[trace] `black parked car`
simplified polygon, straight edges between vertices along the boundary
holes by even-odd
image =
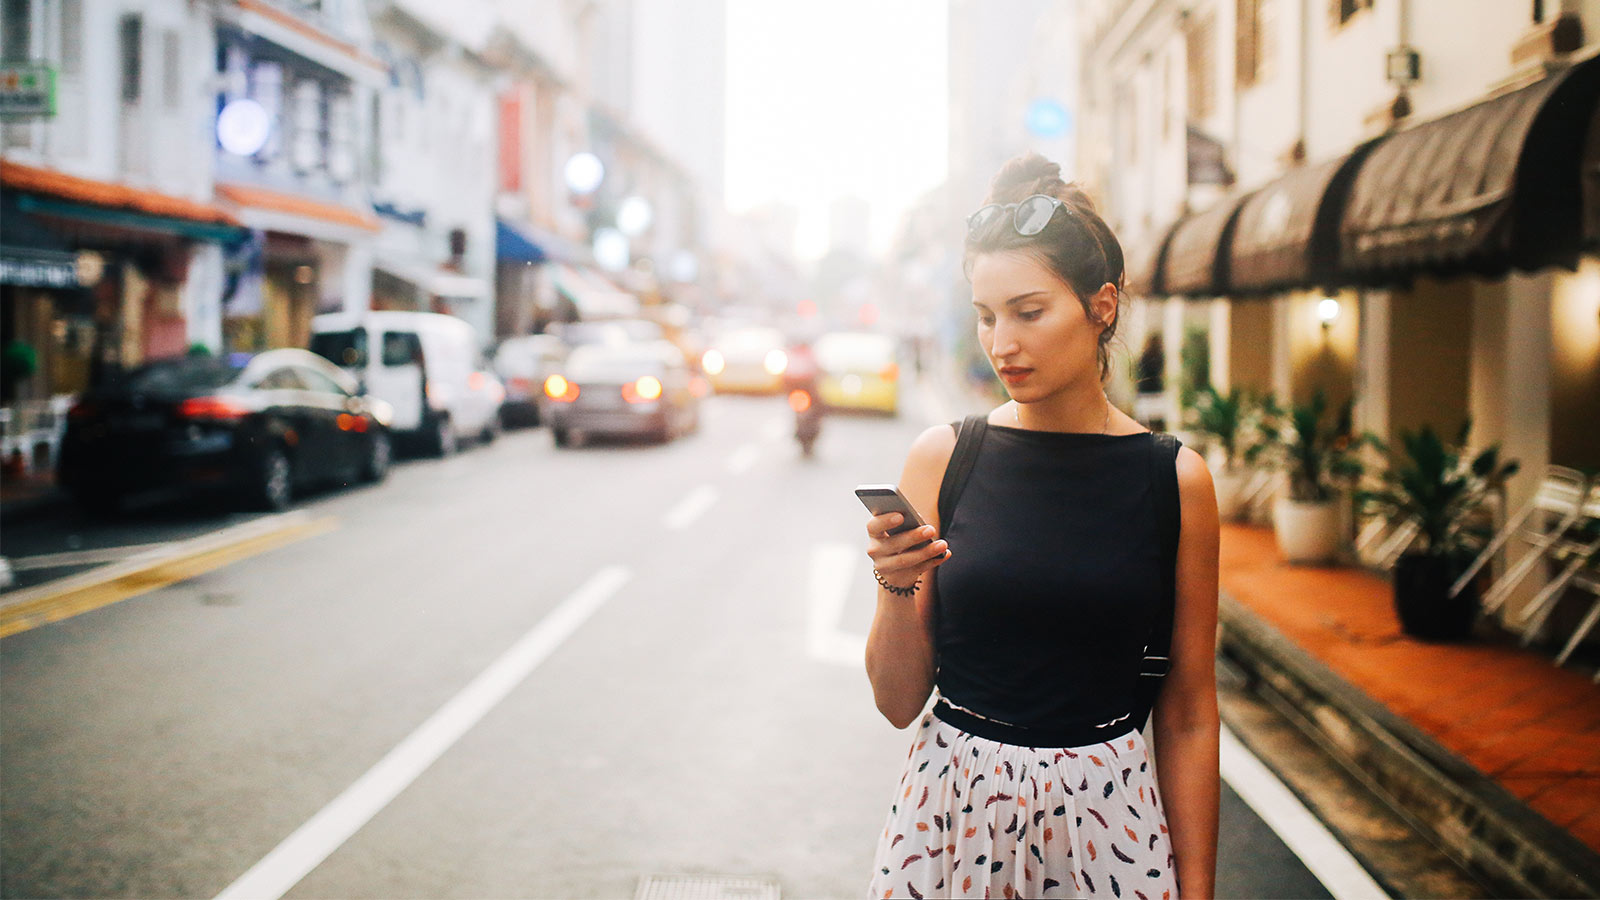
[[[84,395],[70,412],[59,458],[58,479],[87,510],[114,511],[127,494],[157,489],[225,490],[252,507],[275,510],[288,506],[296,488],[320,482],[379,481],[385,476],[391,460],[390,409],[384,401],[363,396],[355,380],[323,359],[307,351],[280,348],[240,361],[203,356],[154,361]]]

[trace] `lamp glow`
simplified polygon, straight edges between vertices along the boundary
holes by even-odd
[[[581,152],[572,156],[565,165],[563,172],[566,184],[575,193],[582,195],[590,194],[599,187],[604,178],[605,168],[600,159],[592,153]]]
[[[1341,304],[1337,299],[1329,297],[1321,300],[1318,305],[1317,310],[1318,317],[1324,326],[1330,325],[1333,321],[1337,319],[1341,311]]]
[[[648,229],[653,220],[653,211],[649,201],[637,194],[625,199],[619,207],[617,215],[617,227],[624,234],[630,237],[638,236]]]
[[[226,152],[241,156],[251,156],[257,153],[265,146],[271,131],[271,117],[259,102],[246,98],[229,101],[219,113],[216,125],[218,142]]]

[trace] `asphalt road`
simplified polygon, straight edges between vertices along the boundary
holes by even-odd
[[[855,483],[895,481],[909,440],[944,411],[914,394],[900,419],[830,417],[815,460],[800,459],[779,398],[713,398],[700,433],[668,445],[608,444],[557,451],[543,430],[518,432],[449,460],[406,462],[383,485],[310,497],[301,507],[333,522],[333,530],[0,642],[0,890],[5,897],[213,897],[233,885],[249,894],[300,897],[633,897],[642,878],[670,873],[758,876],[777,882],[786,897],[860,897],[909,738],[876,714],[859,658],[875,595],[864,555]],[[1218,896],[1323,897],[1331,895],[1252,808],[1225,785]],[[99,526],[69,518],[6,532],[7,554],[58,552],[73,533],[82,547],[169,540],[237,519],[214,511],[186,515],[163,508]]]

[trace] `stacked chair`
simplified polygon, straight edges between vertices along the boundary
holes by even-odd
[[[1592,481],[1574,469],[1548,465],[1536,495],[1510,518],[1450,589],[1451,597],[1458,595],[1512,541],[1526,546],[1525,553],[1489,586],[1482,599],[1485,614],[1499,610],[1527,576],[1548,560],[1560,567],[1558,574],[1519,612],[1513,624],[1521,631],[1521,643],[1527,647],[1542,631],[1566,588],[1582,589],[1595,597],[1590,609],[1555,661],[1563,665],[1586,636],[1600,623],[1600,477]],[[1600,684],[1600,670],[1594,680]]]

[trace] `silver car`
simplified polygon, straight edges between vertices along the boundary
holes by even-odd
[[[668,341],[650,341],[638,343],[592,344],[574,348],[559,373],[549,376],[544,386],[555,445],[564,447],[593,434],[645,436],[662,442],[695,431],[699,425],[699,392],[695,389],[694,378],[680,350]]]

